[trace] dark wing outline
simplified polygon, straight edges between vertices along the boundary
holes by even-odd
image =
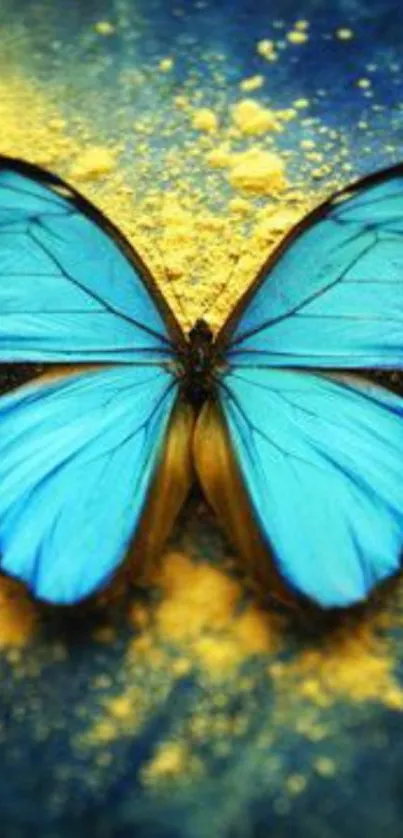
[[[335,203],[344,198],[348,198],[361,189],[389,180],[397,176],[403,177],[403,162],[376,172],[358,179],[334,193],[327,199],[307,214],[296,226],[291,229],[270,254],[260,269],[256,277],[240,298],[218,333],[214,344],[217,356],[223,355],[230,344],[232,335],[236,328],[238,322],[253,296],[270,272],[279,261],[284,253],[306,230],[317,222],[323,220],[333,208]],[[240,338],[232,343],[234,347],[242,339]],[[261,326],[252,331],[257,332],[261,330]]]
[[[184,351],[186,344],[185,334],[148,268],[138,252],[114,223],[93,204],[71,185],[57,175],[35,164],[16,158],[0,155],[0,170],[13,170],[17,173],[28,177],[46,187],[62,190],[61,196],[70,203],[80,212],[101,228],[113,241],[142,279],[167,327],[174,345],[178,352]]]

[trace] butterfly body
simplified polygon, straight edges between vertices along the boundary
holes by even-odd
[[[216,355],[213,340],[213,334],[207,322],[200,318],[188,333],[187,351],[185,355],[182,384],[182,390],[187,400],[197,409],[201,408],[206,399],[212,395],[214,390],[214,373],[216,361]]]
[[[403,452],[403,398],[369,379],[365,371],[403,370],[403,165],[369,177],[328,200],[298,225],[264,264],[258,276],[214,339],[207,321],[199,319],[186,337],[142,259],[110,221],[63,180],[31,164],[0,157],[0,365],[31,365],[47,373],[0,396],[0,568],[27,583],[37,597],[57,603],[73,603],[104,587],[127,555],[132,555],[137,573],[156,557],[196,473],[205,493],[254,578],[267,589],[285,587],[326,607],[345,606],[364,600],[378,582],[398,572],[403,543],[403,485],[400,465]]]

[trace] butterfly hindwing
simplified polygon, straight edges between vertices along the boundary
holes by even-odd
[[[398,570],[403,542],[403,482],[401,476],[403,441],[403,399],[377,386],[366,382],[295,371],[250,368],[230,371],[224,378],[221,388],[221,401],[228,426],[232,445],[259,529],[272,552],[283,578],[293,587],[325,607],[346,606],[363,599],[376,583]]]
[[[360,368],[394,368],[403,366],[403,166],[368,178],[335,197],[313,213],[294,231],[263,269],[256,285],[239,306],[237,317],[231,319],[222,334],[222,342],[226,341],[227,358],[237,365],[264,364],[279,367]]]
[[[165,369],[120,365],[28,385],[0,399],[0,567],[10,574],[24,581],[39,598],[57,603],[71,603],[83,598],[105,584],[123,558],[140,519],[162,447],[176,392],[175,379]]]
[[[168,306],[156,304],[157,291],[151,296],[146,285],[146,268],[113,226],[89,203],[57,178],[28,165],[0,159],[0,362],[28,361],[33,362],[157,362],[171,353],[170,332],[159,310],[166,314]],[[171,325],[180,340],[180,330],[172,325],[173,318],[170,314]]]

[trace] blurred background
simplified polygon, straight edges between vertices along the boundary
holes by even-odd
[[[303,624],[270,604],[265,607],[252,594],[237,559],[196,490],[185,508],[149,587],[120,590],[91,608],[60,612],[35,605],[19,585],[0,580],[0,817],[5,838],[71,836],[186,838],[264,838],[268,835],[313,838],[400,836],[403,811],[403,681],[402,662],[403,590],[399,582],[382,591],[368,606],[329,623],[313,613]],[[105,0],[28,2],[0,0],[0,153],[31,160],[64,176],[102,208],[142,253],[186,329],[202,314],[217,329],[275,244],[314,204],[356,177],[400,161],[403,130],[403,6],[391,0],[272,0],[270,4],[251,0]]]

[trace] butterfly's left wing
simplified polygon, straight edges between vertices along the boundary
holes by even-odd
[[[359,368],[395,368],[403,366],[403,165],[365,179],[340,193],[313,212],[287,237],[279,249],[263,267],[257,279],[240,303],[219,336],[217,346],[233,364],[245,366],[259,364],[280,367]]]
[[[89,371],[49,381],[39,380],[0,399],[0,568],[25,582],[39,598],[56,603],[72,603],[90,594],[106,583],[122,560],[138,526],[156,469],[161,458],[166,430],[177,391],[176,380],[165,368],[122,365]]]
[[[250,368],[229,371],[222,379],[219,390],[233,451],[261,534],[272,551],[281,574],[291,586],[325,607],[349,605],[363,599],[377,582],[394,573],[399,567],[403,541],[403,491],[402,468],[403,436],[403,399],[382,388],[359,379],[353,380],[295,371]]]

